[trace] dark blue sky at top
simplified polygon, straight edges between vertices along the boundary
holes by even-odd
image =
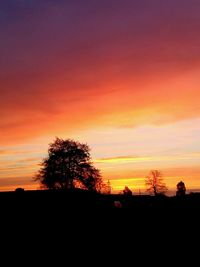
[[[173,63],[179,61],[181,65],[197,60],[200,50],[200,39],[199,35],[200,29],[200,0],[170,0],[166,1],[160,0],[124,0],[74,0],[68,1],[60,0],[56,1],[52,0],[2,0],[0,4],[0,34],[1,38],[0,55],[0,76],[2,85],[0,89],[2,94],[17,89],[19,93],[28,89],[34,91],[38,83],[50,77],[62,75],[76,79],[75,70],[79,73],[87,70],[93,73],[101,72],[102,77],[107,72],[111,61],[113,65],[118,65],[122,72],[133,72],[152,68],[152,62],[165,63],[169,61]],[[15,87],[9,83],[16,80]]]
[[[79,53],[82,49],[96,50],[98,57],[98,51],[107,47],[112,37],[114,44],[123,40],[133,44],[141,42],[141,47],[146,39],[150,41],[156,34],[156,37],[163,36],[171,31],[172,35],[176,34],[184,36],[185,33],[190,38],[189,26],[192,33],[199,25],[200,4],[198,0],[181,0],[177,1],[171,0],[167,1],[159,0],[142,0],[138,1],[128,0],[124,1],[118,0],[98,0],[100,1],[86,0],[57,1],[43,0],[34,1],[26,0],[3,0],[0,4],[0,17],[1,47],[0,51],[1,61],[1,72],[3,66],[5,71],[20,69],[19,63],[24,63],[26,68],[30,65],[42,68],[47,58],[57,56],[63,51],[65,55],[74,53]]]

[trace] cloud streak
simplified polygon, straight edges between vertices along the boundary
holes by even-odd
[[[167,161],[167,162],[175,160],[183,160],[200,159],[200,153],[191,153],[185,154],[181,153],[177,153],[174,155],[168,156],[164,155],[156,156],[121,156],[105,158],[102,158],[94,160],[95,163],[106,163],[119,164],[128,163],[132,162],[132,163],[156,161]]]

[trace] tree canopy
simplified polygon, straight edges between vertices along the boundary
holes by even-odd
[[[39,181],[44,188],[53,189],[72,189],[77,187],[86,189],[90,191],[100,191],[103,184],[101,175],[99,170],[94,167],[91,161],[90,150],[87,144],[82,144],[76,141],[69,139],[64,140],[57,137],[54,142],[49,145],[48,153],[48,157],[45,158],[41,164],[41,168],[37,174],[35,180]]]

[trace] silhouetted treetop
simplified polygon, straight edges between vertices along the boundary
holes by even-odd
[[[181,181],[177,184],[177,188],[176,195],[179,196],[184,196],[186,191],[186,189],[185,185],[183,181]]]
[[[147,189],[147,191],[154,194],[155,196],[159,194],[165,194],[167,192],[167,188],[164,182],[163,181],[162,173],[160,171],[156,170],[151,170],[148,176],[146,177],[145,182]]]
[[[124,191],[123,189],[123,194],[127,196],[131,196],[132,195],[132,191],[127,187],[129,186],[125,186]]]
[[[57,137],[54,142],[49,145],[48,153],[48,157],[44,159],[40,166],[42,166],[37,175],[35,180],[39,180],[42,186],[49,189],[71,189],[77,187],[85,188],[91,191],[98,191],[102,183],[102,179],[99,170],[94,167],[91,161],[90,150],[87,144],[82,144],[76,141],[69,139],[64,140]]]

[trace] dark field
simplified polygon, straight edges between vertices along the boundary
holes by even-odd
[[[121,216],[124,214],[131,215],[134,217],[141,216],[174,216],[186,216],[190,214],[197,215],[200,213],[200,193],[192,193],[182,197],[150,196],[135,196],[113,195],[104,195],[92,193],[86,191],[80,190],[71,191],[67,192],[63,191],[44,191],[34,191],[4,192],[0,193],[0,205],[2,213],[17,214],[23,216],[27,215],[32,216],[36,215],[45,216],[53,216],[64,217],[70,214],[102,214],[100,215],[109,214],[113,214]]]
[[[77,242],[81,243],[84,250],[86,245],[86,241],[90,241],[90,249],[94,249],[92,244],[97,244],[104,243],[104,247],[109,245],[110,242],[119,249],[118,239],[125,241],[120,241],[120,246],[127,247],[135,246],[136,247],[145,245],[146,251],[153,240],[159,248],[159,243],[164,244],[166,240],[174,244],[178,243],[184,246],[184,242],[185,238],[193,239],[198,235],[200,227],[200,194],[189,194],[184,197],[169,197],[159,196],[160,197],[143,196],[103,195],[93,194],[86,191],[77,190],[69,192],[35,191],[13,192],[0,193],[1,224],[1,234],[9,235],[7,242],[17,235],[15,242],[21,242],[21,234],[26,235],[29,244],[34,239],[39,246],[42,239],[47,244],[52,239],[64,240],[65,244],[77,246]],[[119,201],[121,204],[120,208],[115,206],[119,206]],[[58,245],[53,243],[54,248]]]

